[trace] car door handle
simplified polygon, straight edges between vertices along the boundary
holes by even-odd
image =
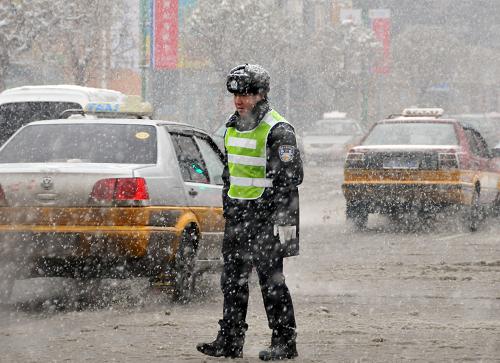
[[[198,193],[196,190],[192,189],[191,188],[188,192],[189,195],[193,197],[199,194]]]

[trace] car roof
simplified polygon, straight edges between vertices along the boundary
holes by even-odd
[[[397,116],[398,117],[384,119],[376,122],[379,123],[429,123],[429,121],[431,121],[435,123],[459,123],[459,121],[455,119],[451,118],[438,118],[430,116],[413,117]]]
[[[205,130],[189,124],[172,121],[160,120],[143,119],[129,118],[119,118],[121,119],[113,118],[108,119],[104,118],[85,118],[81,118],[59,119],[50,120],[36,121],[29,123],[24,126],[35,125],[44,125],[53,124],[57,125],[78,124],[134,124],[154,126],[171,126],[181,128],[187,128],[195,130],[203,133],[208,134]]]
[[[450,124],[454,124],[459,125],[464,128],[471,129],[479,133],[478,129],[474,126],[466,122],[462,121],[452,118],[447,118],[441,119],[443,118],[427,117],[409,117],[399,116],[394,118],[384,119],[376,122],[375,124],[390,123],[429,123],[429,121],[432,123]]]
[[[487,118],[487,114],[485,113],[465,113],[463,114],[456,114],[450,115],[450,117],[455,118],[461,118],[478,119],[482,119]]]
[[[347,118],[325,118],[318,120],[315,122],[326,123],[357,123],[357,121],[353,119]]]
[[[7,89],[0,94],[0,104],[26,102],[72,102],[84,105],[90,102],[122,102],[126,95],[118,91],[73,85],[44,85],[42,86],[24,86]]]

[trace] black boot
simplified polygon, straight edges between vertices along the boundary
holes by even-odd
[[[288,359],[292,359],[298,356],[298,353],[296,347],[296,333],[294,329],[286,329],[283,331],[273,330],[270,347],[268,349],[264,350],[259,353],[259,358],[264,361],[279,360]]]
[[[242,327],[237,328],[228,326],[224,321],[220,320],[219,323],[220,327],[221,327],[215,340],[211,343],[201,343],[196,346],[197,350],[206,355],[216,357],[243,358],[243,348],[246,329],[247,331],[247,323]]]

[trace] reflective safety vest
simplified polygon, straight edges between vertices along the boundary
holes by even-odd
[[[227,153],[228,166],[230,177],[230,187],[228,192],[228,196],[233,199],[256,199],[262,196],[266,187],[272,187],[272,179],[266,178],[266,171],[267,162],[266,148],[268,136],[273,126],[280,122],[288,123],[282,116],[272,109],[267,113],[258,126],[251,130],[247,131],[239,131],[234,127],[228,127],[225,136],[225,146]]]

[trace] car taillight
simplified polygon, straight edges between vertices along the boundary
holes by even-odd
[[[346,156],[345,163],[345,168],[363,168],[364,166],[364,153],[354,152],[348,152]]]
[[[458,157],[456,153],[439,153],[438,157],[439,163],[439,168],[442,169],[454,169],[459,168],[459,164]]]
[[[115,191],[115,198],[118,200],[148,200],[149,196],[145,180],[142,178],[118,178],[117,181]]]
[[[91,193],[91,198],[100,201],[143,201],[149,199],[149,194],[147,188],[146,182],[144,178],[112,178],[108,179],[103,179],[96,182]]]

